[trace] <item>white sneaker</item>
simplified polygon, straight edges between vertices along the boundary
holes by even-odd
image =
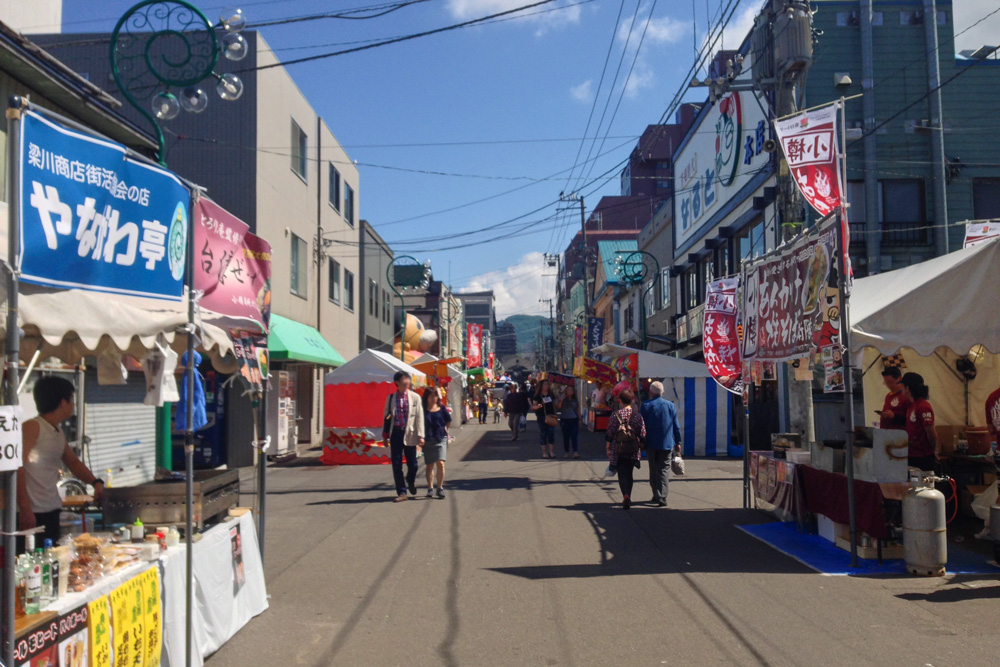
[[[608,477],[614,477],[617,473],[617,472],[616,468],[609,465],[607,469],[605,471],[605,476]]]

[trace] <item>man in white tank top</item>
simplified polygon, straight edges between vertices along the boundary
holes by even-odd
[[[95,499],[99,503],[104,491],[104,482],[95,476],[70,448],[60,427],[61,423],[71,417],[74,411],[73,397],[75,389],[72,383],[62,377],[48,376],[38,380],[33,389],[33,395],[39,416],[24,423],[22,427],[24,464],[17,477],[18,513],[18,524],[21,531],[43,525],[46,532],[36,537],[36,544],[42,544],[44,539],[52,539],[55,543],[60,537],[60,514],[63,504],[57,487],[60,469],[63,464],[83,483],[94,485]]]

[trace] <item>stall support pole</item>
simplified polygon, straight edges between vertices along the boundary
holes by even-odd
[[[266,511],[267,477],[267,455],[264,447],[258,444],[258,513],[257,522],[258,538],[261,561],[263,566],[265,557],[265,533]],[[268,433],[267,426],[267,407],[268,379],[264,377],[264,387],[260,395],[259,420],[259,442],[266,442]]]
[[[844,403],[847,430],[846,437],[845,466],[848,488],[848,502],[851,562],[851,567],[858,567],[856,507],[854,476],[854,426],[853,383],[851,375],[849,300],[847,286],[850,278],[847,273],[845,239],[843,224],[844,219],[841,211],[838,215],[837,227],[841,256],[841,264],[839,268],[839,284],[840,314],[841,318],[840,327],[844,384]]]
[[[752,493],[750,475],[750,417],[749,398],[751,389],[747,388],[745,394],[746,400],[743,401],[744,415],[744,424],[743,479],[744,494],[743,495],[744,509],[748,509],[751,507]]]
[[[11,96],[6,115],[7,146],[6,163],[7,176],[8,234],[7,310],[5,350],[6,360],[5,404],[18,405],[18,391],[20,330],[18,324],[18,256],[20,252],[18,226],[19,219],[20,173],[18,169],[21,113],[26,101],[17,96]],[[3,605],[3,665],[14,666],[15,640],[15,563],[16,537],[12,534],[17,528],[17,470],[3,473],[6,505],[3,523],[4,540]]]
[[[190,667],[192,663],[193,581],[193,537],[194,523],[193,518],[194,430],[193,421],[195,374],[196,370],[195,355],[195,303],[193,291],[193,274],[194,236],[192,227],[189,232],[188,245],[187,277],[188,293],[188,317],[187,360],[185,371],[186,394],[185,455],[185,491],[186,513],[185,538],[186,546],[185,611],[185,667]],[[193,193],[189,220],[193,220],[193,210],[198,193]]]

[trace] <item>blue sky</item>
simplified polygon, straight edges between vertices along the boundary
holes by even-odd
[[[541,252],[560,252],[579,225],[578,209],[556,215],[558,194],[581,188],[587,195],[588,211],[605,194],[618,194],[617,168],[608,181],[593,180],[625,159],[644,127],[659,120],[692,63],[695,49],[724,0],[699,0],[693,4],[676,0],[558,0],[527,11],[541,13],[289,67],[293,78],[359,166],[361,176],[360,211],[399,252],[432,260],[435,276],[459,286],[496,289],[500,317],[517,312],[548,315],[548,306],[536,301],[551,294],[551,278],[545,278]],[[327,19],[259,28],[282,61],[347,48],[362,40],[382,39],[428,30],[530,4],[533,0],[426,0],[377,19],[357,21]],[[240,4],[250,23],[375,5],[377,0],[252,0]],[[119,0],[64,0],[64,32],[109,30],[132,2]],[[722,41],[734,47],[748,31],[762,0],[742,0]],[[961,0],[956,8],[957,29],[995,8],[994,0]],[[216,0],[196,2],[211,18],[224,6]],[[454,238],[430,245],[412,241],[429,236]],[[586,142],[580,143],[596,96],[597,102]],[[603,85],[598,86],[610,43],[611,53]],[[510,239],[500,236],[538,220]],[[605,122],[597,126],[607,104]]]

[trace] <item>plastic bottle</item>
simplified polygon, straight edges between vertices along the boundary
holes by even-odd
[[[180,536],[179,532],[176,527],[172,526],[169,529],[167,536],[167,547],[175,547],[179,545],[180,541]]]
[[[60,575],[58,579],[58,598],[65,597],[68,591],[68,583],[71,559],[71,555],[67,549],[65,550],[60,550],[58,559]]]
[[[44,543],[45,550],[44,555],[47,562],[50,574],[50,595],[49,600],[54,601],[60,597],[59,588],[60,590],[60,577],[61,573],[60,562],[53,549],[53,543],[51,539],[46,539]]]
[[[26,612],[25,606],[26,602],[26,571],[27,571],[25,554],[20,554],[17,559],[15,571],[16,593],[15,618],[19,618],[25,616]]]
[[[40,562],[36,562],[34,558],[31,554],[34,548],[34,534],[26,535],[26,543],[27,551],[25,555],[26,569],[25,577],[26,579],[25,608],[26,614],[30,615],[39,613],[40,609],[42,582],[42,570]]]
[[[109,467],[106,471],[104,482],[105,482],[105,488],[113,488],[113,471]]]
[[[141,521],[141,519],[137,518],[131,528],[131,539],[133,543],[139,542],[143,542],[144,538],[144,527]]]
[[[41,585],[40,602],[43,607],[52,600],[52,589],[51,566],[42,547],[35,548],[34,560],[35,564],[41,568]]]

